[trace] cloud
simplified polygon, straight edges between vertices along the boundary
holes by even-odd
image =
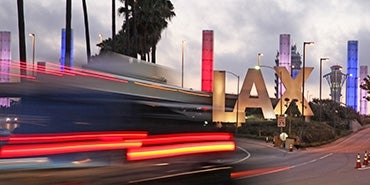
[[[277,50],[279,49],[279,35],[283,33],[291,34],[291,44],[297,44],[298,50],[302,54],[303,41],[314,41],[315,45],[307,48],[307,66],[315,67],[308,81],[314,89],[319,77],[319,57],[330,57],[331,61],[323,66],[323,74],[330,72],[330,65],[341,64],[346,72],[346,49],[348,40],[359,40],[359,57],[361,65],[367,64],[369,59],[368,51],[370,39],[370,25],[366,23],[370,18],[368,11],[370,1],[364,0],[346,0],[339,2],[335,0],[312,0],[308,1],[292,0],[281,0],[277,1],[265,0],[230,0],[226,1],[212,0],[172,0],[176,15],[170,22],[167,29],[163,33],[157,49],[157,60],[159,64],[181,70],[181,41],[185,39],[185,87],[196,89],[200,89],[202,30],[209,29],[214,30],[215,42],[214,48],[215,54],[215,69],[229,70],[244,78],[247,69],[257,64],[257,53],[264,53],[261,62],[265,65],[273,66]],[[65,0],[33,0],[25,1],[26,33],[33,32],[37,35],[36,52],[36,60],[59,61],[60,36],[61,28],[65,26]],[[111,1],[97,1],[87,0],[89,17],[91,46],[93,54],[97,53],[98,34],[102,34],[104,38],[111,37]],[[0,9],[0,30],[8,30],[12,32],[12,45],[13,59],[18,59],[18,29],[16,0],[4,0]],[[75,41],[75,59],[81,63],[86,62],[85,36],[81,1],[73,1],[72,25]],[[268,86],[273,86],[274,77],[272,72],[265,69],[263,73]],[[116,32],[121,28],[123,17],[116,16]],[[28,58],[31,57],[30,39],[27,37],[27,48]],[[323,92],[329,92],[326,83],[323,87]],[[122,3],[116,0],[116,8],[121,7]],[[232,85],[237,80],[229,78]],[[274,96],[272,91],[269,96]],[[313,95],[318,97],[318,92]],[[328,93],[323,93],[326,98]]]

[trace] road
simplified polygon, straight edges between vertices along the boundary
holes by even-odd
[[[290,185],[333,184],[337,185],[360,184],[369,184],[370,178],[370,168],[364,166],[359,169],[355,169],[357,152],[361,154],[361,164],[366,150],[370,150],[370,128],[366,128],[348,137],[340,139],[330,144],[321,147],[313,148],[308,148],[304,150],[295,150],[291,152],[273,147],[271,143],[267,143],[245,139],[238,139],[238,146],[245,149],[251,155],[248,159],[235,165],[233,171],[232,176],[236,184],[250,184],[259,185],[257,184]]]
[[[150,185],[157,184],[185,185],[190,184],[208,184],[212,185],[219,184],[230,184],[230,175],[232,168],[230,165],[224,165],[224,161],[232,161],[227,158],[233,153],[225,153],[201,155],[182,156],[169,158],[165,158],[153,160],[147,160],[135,162],[129,162],[118,159],[122,152],[112,152],[104,157],[114,156],[118,160],[112,161],[108,165],[102,158],[100,163],[93,160],[82,160],[81,164],[66,162],[62,163],[48,162],[44,164],[37,164],[27,163],[17,164],[22,168],[14,168],[14,163],[10,163],[6,164],[6,159],[0,161],[0,184],[9,185],[27,184],[32,185],[42,185],[46,184],[55,185],[89,185],[94,184],[98,185],[117,184]],[[37,158],[37,160],[45,160],[45,158]],[[13,166],[11,169],[9,165]]]
[[[320,147],[301,149],[290,152],[286,150],[274,147],[271,143],[266,143],[262,141],[242,138],[236,138],[238,148],[236,153],[177,157],[124,164],[118,161],[112,165],[96,167],[39,169],[33,170],[2,170],[0,178],[1,184],[52,184],[56,185],[64,184],[157,184],[186,185],[190,184],[228,185],[242,185],[246,184],[261,185],[298,185],[325,184],[346,185],[369,184],[370,178],[370,167],[355,168],[357,152],[361,154],[361,164],[366,150],[370,150],[370,127],[349,136],[338,140],[330,144]]]

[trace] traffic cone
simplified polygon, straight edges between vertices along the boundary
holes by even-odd
[[[289,151],[292,152],[293,150],[293,144],[289,144]]]
[[[367,151],[365,151],[363,164],[365,166],[369,165],[368,164],[368,156]]]
[[[355,169],[356,167],[356,169],[361,168],[361,162],[360,155],[358,152],[357,156],[356,163]]]

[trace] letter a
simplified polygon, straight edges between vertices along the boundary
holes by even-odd
[[[253,68],[249,68],[247,72],[245,79],[243,83],[241,91],[239,95],[238,102],[239,100],[239,113],[240,111],[244,112],[245,108],[261,108],[265,119],[276,119],[276,118],[272,105],[271,101],[269,97],[263,77],[261,71]],[[251,91],[254,83],[255,86],[257,91],[258,96],[256,97],[251,96]]]

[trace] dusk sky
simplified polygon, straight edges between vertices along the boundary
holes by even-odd
[[[295,0],[230,0],[226,1],[214,0],[172,0],[176,15],[163,33],[157,49],[157,64],[174,68],[181,72],[181,42],[185,39],[185,87],[200,90],[202,30],[214,30],[214,65],[215,70],[227,70],[239,75],[243,81],[247,69],[257,65],[257,53],[264,53],[260,63],[269,66],[275,66],[274,60],[279,47],[279,34],[291,34],[291,44],[295,44],[302,55],[303,41],[314,41],[315,45],[306,47],[306,66],[315,68],[308,80],[306,88],[310,99],[319,96],[319,62],[321,57],[330,57],[330,61],[323,64],[323,74],[330,73],[330,66],[337,64],[342,65],[344,74],[347,72],[347,40],[359,40],[359,65],[369,65],[370,55],[370,14],[368,10],[370,6],[370,0],[309,0],[305,1]],[[58,62],[60,54],[60,39],[61,28],[65,27],[65,0],[24,0],[26,34],[31,33],[36,33],[36,61],[53,61]],[[87,0],[91,39],[92,54],[96,54],[98,50],[99,32],[106,38],[111,37],[111,0]],[[12,31],[12,60],[19,60],[18,43],[17,0],[1,0],[0,13],[0,31]],[[81,0],[73,0],[72,27],[74,31],[75,63],[86,64],[86,54],[82,4]],[[270,97],[274,96],[273,82],[274,80],[273,73],[270,69],[262,68]],[[227,83],[228,92],[236,93],[236,79],[232,76],[227,76]],[[329,87],[325,79],[323,79],[323,98],[329,98]],[[27,58],[31,61],[31,38],[27,36]],[[124,18],[117,15],[117,32],[121,27]],[[345,94],[345,87],[342,91],[342,102],[344,102]],[[124,5],[117,0],[116,4],[117,8]]]

